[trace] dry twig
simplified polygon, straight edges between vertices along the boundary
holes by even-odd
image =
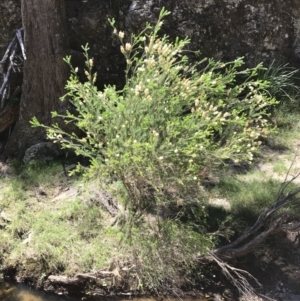
[[[2,76],[2,83],[0,83],[0,109],[4,109],[5,100],[9,99],[10,93],[9,79],[12,72],[20,71],[20,65],[26,58],[25,49],[22,36],[23,28],[22,28],[18,30],[17,29],[15,37],[12,40],[7,49],[0,63],[0,73]],[[21,57],[17,55],[18,51],[19,46],[21,50]]]

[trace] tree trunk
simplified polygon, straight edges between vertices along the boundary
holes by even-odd
[[[64,86],[68,77],[67,66],[63,59],[69,51],[66,23],[65,4],[65,0],[22,0],[22,16],[24,31],[24,41],[27,59],[24,62],[24,73],[19,118],[4,150],[4,157],[22,157],[26,148],[45,139],[45,135],[44,131],[38,128],[31,128],[29,122],[35,115],[42,124],[50,125],[52,121],[51,111],[63,111],[63,104],[59,99],[64,93]]]

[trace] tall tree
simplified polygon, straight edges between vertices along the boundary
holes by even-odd
[[[15,127],[8,141],[4,151],[4,156],[22,156],[27,148],[31,145],[45,139],[45,134],[41,129],[31,128],[29,122],[34,115],[44,124],[50,124],[52,120],[51,115],[51,111],[61,111],[63,105],[59,99],[64,93],[64,86],[67,79],[67,66],[63,60],[69,49],[66,23],[65,4],[65,0],[21,0],[22,6],[22,17],[24,32],[24,41],[27,59],[24,62],[22,93],[19,118]]]

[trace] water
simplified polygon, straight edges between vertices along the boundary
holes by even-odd
[[[79,298],[65,296],[61,296],[53,294],[47,293],[48,292],[34,290],[23,284],[18,284],[0,281],[0,301],[79,301],[83,299]],[[184,298],[183,301],[207,301],[207,298],[203,298],[197,297],[199,298]],[[155,301],[155,299],[151,298],[134,298],[130,301]],[[96,297],[91,300],[96,301],[110,300],[102,297]],[[163,300],[174,301],[182,300],[183,299],[168,298]],[[111,300],[128,301],[128,299],[113,299]]]
[[[50,294],[42,291],[31,290],[30,288],[22,284],[14,284],[6,282],[0,282],[0,301],[78,301],[81,299],[79,298],[75,298]]]

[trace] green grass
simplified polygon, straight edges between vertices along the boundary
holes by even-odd
[[[288,171],[288,166],[285,164],[286,163],[280,160],[278,160],[273,163],[273,168],[274,172],[280,175],[285,175]]]
[[[226,222],[228,232],[230,230],[236,236],[241,234],[249,227],[254,224],[261,213],[273,203],[277,196],[281,183],[280,181],[269,179],[264,179],[255,174],[250,174],[243,176],[241,180],[235,177],[225,177],[220,182],[210,193],[215,197],[219,197],[227,199],[231,205],[231,210],[229,211],[222,210],[219,208],[210,208],[210,223],[214,225],[214,230],[217,230],[216,226]],[[217,225],[215,219],[219,220],[218,221]]]
[[[300,139],[299,135],[300,125],[300,114],[298,110],[293,112],[286,110],[282,110],[279,108],[274,117],[277,121],[278,131],[266,139],[261,151],[261,155],[256,159],[256,163],[265,164],[265,169],[262,170],[254,168],[254,164],[253,169],[244,174],[229,175],[223,174],[219,182],[210,192],[210,198],[226,199],[231,204],[231,210],[229,211],[222,208],[208,207],[209,216],[208,221],[212,232],[217,230],[222,227],[232,236],[231,239],[240,235],[248,228],[254,224],[259,215],[275,201],[279,190],[294,159]],[[298,216],[300,207],[295,205],[288,207],[289,213]],[[290,171],[292,175],[299,173],[297,159]],[[297,187],[298,183],[292,183],[288,186],[291,190]],[[226,241],[221,242],[226,243]]]
[[[61,164],[44,165],[23,167],[18,170],[18,175],[8,179],[1,179],[5,187],[1,192],[0,199],[0,207],[12,221],[0,229],[1,240],[0,249],[6,265],[27,267],[28,263],[34,261],[36,270],[45,273],[62,273],[70,275],[80,272],[85,272],[103,267],[108,265],[112,256],[118,252],[117,242],[112,239],[106,243],[103,237],[108,237],[106,224],[107,218],[106,214],[96,202],[85,203],[82,199],[76,198],[67,199],[57,202],[53,198],[56,187],[66,185],[67,180],[62,172]],[[25,243],[27,237],[32,237],[29,242]],[[39,194],[42,188],[43,194]]]
[[[183,270],[195,269],[194,256],[203,252],[212,246],[212,240],[204,235],[198,225],[196,230],[186,222],[182,224],[178,219],[164,220],[156,216],[149,216],[135,224],[130,224],[125,210],[123,219],[128,222],[111,227],[111,217],[98,202],[88,200],[88,185],[84,184],[81,179],[73,180],[72,186],[80,185],[82,191],[80,195],[64,199],[54,199],[59,186],[63,192],[63,187],[71,182],[63,174],[60,164],[39,164],[29,166],[16,166],[17,174],[1,180],[0,184],[5,186],[0,195],[0,207],[12,221],[5,224],[0,229],[0,252],[2,259],[3,267],[15,267],[22,272],[23,277],[34,277],[41,278],[45,275],[54,274],[60,274],[73,276],[77,273],[82,273],[104,269],[107,270],[112,264],[130,266],[136,266],[134,273],[139,276],[130,280],[133,289],[146,289],[161,290],[167,288],[166,283],[171,283],[176,278],[180,283],[189,276],[183,277]],[[117,183],[113,183],[112,189],[116,193],[124,188]],[[123,272],[122,277],[127,277]],[[44,194],[40,194],[41,188]]]
[[[259,71],[258,75],[259,79],[265,80],[269,81],[270,84],[267,90],[270,95],[280,100],[281,104],[285,105],[285,102],[289,102],[289,106],[294,100],[294,98],[298,96],[300,92],[300,88],[296,83],[299,79],[299,72],[297,68],[292,67],[287,64],[282,64],[279,62],[274,60],[266,69]]]

